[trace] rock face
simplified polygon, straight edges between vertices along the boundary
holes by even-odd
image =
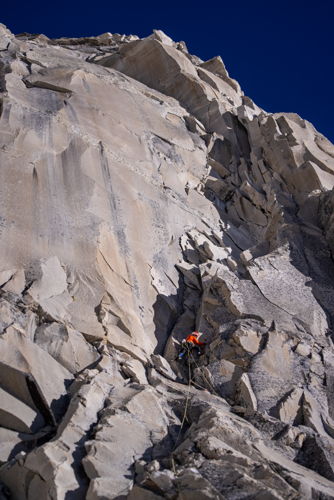
[[[228,74],[220,56],[205,62],[188,53],[185,42],[175,42],[159,30],[146,38],[106,33],[97,37],[50,40],[43,35],[16,35],[0,26],[0,497],[18,500],[127,499],[326,499],[334,498],[334,358],[333,335],[334,303],[334,146],[301,117],[288,113],[269,114],[255,105]],[[203,355],[181,362],[176,361],[180,341],[195,328],[207,344]]]

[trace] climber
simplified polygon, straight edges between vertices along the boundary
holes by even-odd
[[[202,353],[201,346],[205,346],[205,343],[198,340],[200,333],[196,331],[194,331],[186,337],[187,338],[182,341],[182,349],[178,356],[178,359],[181,360],[185,355],[186,354],[190,354],[192,350],[195,350],[199,357]]]

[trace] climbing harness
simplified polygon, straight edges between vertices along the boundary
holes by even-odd
[[[200,348],[197,346],[196,346],[190,342],[186,341],[183,346],[183,347],[182,351],[178,354],[177,360],[182,360],[185,356],[186,354],[187,360],[191,355],[192,359],[193,357],[191,353],[195,348],[196,350],[197,348],[199,356],[201,353]]]

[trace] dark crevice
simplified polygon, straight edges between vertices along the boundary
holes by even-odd
[[[25,84],[27,88],[39,88],[49,90],[60,93],[65,94],[70,98],[73,93],[74,92],[69,89],[62,87],[46,82],[37,80],[33,82],[31,82],[25,78],[22,79],[22,80],[24,84]]]
[[[155,302],[153,306],[154,315],[153,320],[155,327],[155,337],[157,340],[157,345],[153,354],[162,354],[164,350],[166,343],[178,320],[184,311],[183,302],[185,287],[184,279],[182,273],[179,271],[179,279],[177,289],[175,295],[166,296],[162,294],[158,294]]]
[[[0,59],[0,92],[6,92],[6,74],[7,74],[11,72],[11,68],[9,63],[6,61],[1,61]]]
[[[45,400],[35,380],[32,375],[26,375],[26,383],[31,397],[37,409],[41,414],[46,422],[50,425],[55,425],[56,423],[54,416],[50,410],[48,405]]]

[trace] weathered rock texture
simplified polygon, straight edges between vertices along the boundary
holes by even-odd
[[[334,302],[334,191],[334,146],[307,122],[293,113],[267,114],[242,93],[239,84],[228,75],[220,56],[205,62],[189,54],[184,42],[176,43],[159,30],[146,38],[106,34],[91,38],[50,40],[43,35],[14,35],[1,24],[0,28],[0,496],[17,500],[192,499],[334,499],[334,359],[333,336]],[[196,327],[207,344],[204,355],[183,365],[175,361],[180,340]]]

